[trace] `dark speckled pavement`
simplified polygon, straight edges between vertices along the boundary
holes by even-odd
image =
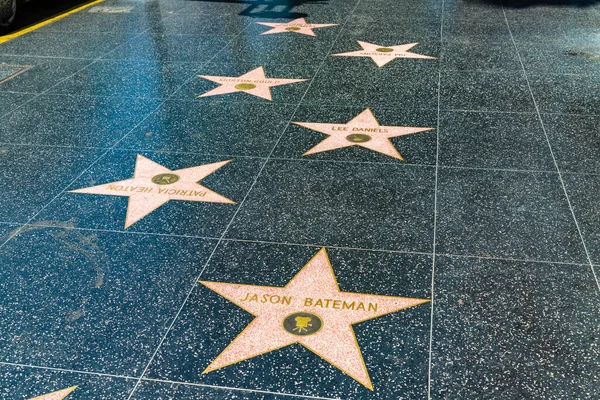
[[[368,400],[529,399],[600,399],[600,60],[600,2],[460,0],[105,0],[0,45],[0,400],[193,400],[236,399],[259,400],[328,399]]]

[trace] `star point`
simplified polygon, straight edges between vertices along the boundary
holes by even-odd
[[[261,35],[284,33],[288,32],[301,34],[311,36],[316,36],[313,29],[336,26],[339,24],[308,24],[305,18],[300,18],[284,23],[256,22],[258,24],[273,28],[260,34]]]
[[[413,47],[419,44],[418,42],[393,46],[383,46],[371,43],[361,41],[357,41],[363,50],[334,54],[332,56],[366,57],[370,57],[376,64],[380,68],[397,58],[404,58],[437,59],[436,57],[428,56],[410,52],[409,50]]]
[[[267,78],[262,66],[261,66],[238,77],[196,75],[201,78],[206,79],[219,84],[220,86],[196,97],[201,98],[238,92],[242,92],[271,101],[272,97],[270,89],[272,87],[296,83],[305,81],[308,79],[294,79],[272,78]]]
[[[77,386],[73,386],[68,388],[54,392],[43,395],[33,398],[29,399],[32,400],[62,400],[64,399],[77,388]]]
[[[283,287],[249,285],[218,282],[200,281],[201,284],[253,315],[254,319],[209,365],[202,373],[207,373],[295,344],[299,344],[334,366],[372,391],[373,386],[358,343],[353,330],[352,325],[425,303],[430,300],[424,299],[346,292],[341,291],[325,248],[323,248]]]
[[[383,126],[379,124],[372,111],[368,108],[347,123],[343,124],[300,122],[292,122],[296,125],[328,135],[328,137],[304,153],[303,156],[354,146],[362,147],[388,156],[403,161],[404,159],[390,140],[392,138],[432,130],[435,128],[421,127]]]
[[[197,183],[230,162],[229,160],[187,168],[176,170],[171,170],[141,155],[137,155],[133,178],[70,191],[72,193],[108,195],[129,197],[125,223],[125,228],[128,228],[164,204],[171,200],[236,204],[235,202]]]

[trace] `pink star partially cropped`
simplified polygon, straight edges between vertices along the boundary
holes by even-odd
[[[407,51],[419,43],[414,43],[392,46],[387,47],[365,42],[358,41],[359,45],[363,48],[363,50],[337,54],[331,56],[370,57],[379,67],[383,66],[397,58],[412,58],[433,59],[437,59],[436,57],[426,56]]]
[[[368,388],[374,390],[353,330],[352,325],[421,304],[430,301],[423,299],[344,292],[340,290],[326,251],[323,247],[284,287],[261,286],[201,281],[202,284],[255,316],[254,320],[233,340],[203,372],[206,373],[297,343],[303,346]]]
[[[305,18],[299,18],[292,21],[284,23],[257,22],[258,24],[274,28],[265,32],[261,33],[261,35],[281,33],[290,32],[312,36],[316,36],[313,30],[314,29],[335,26],[339,24],[308,24]]]
[[[305,81],[308,79],[290,79],[266,78],[263,67],[261,66],[238,77],[209,76],[201,75],[197,75],[200,77],[222,85],[197,97],[203,97],[219,95],[237,92],[244,92],[268,100],[272,100],[270,88],[272,87]]]
[[[293,122],[295,124],[330,136],[325,139],[302,155],[307,155],[353,146],[358,146],[372,150],[403,161],[403,158],[389,139],[395,137],[402,136],[434,129],[435,128],[419,127],[381,126],[376,119],[370,109],[366,109],[360,114],[345,124],[318,123],[302,122]]]
[[[62,400],[64,399],[72,392],[78,387],[76,386],[72,386],[72,387],[43,395],[30,399],[31,400]]]
[[[197,183],[229,162],[225,161],[177,170],[171,170],[143,156],[138,154],[133,178],[101,185],[70,191],[76,193],[108,195],[129,197],[128,207],[125,224],[126,229],[149,214],[156,209],[170,200],[177,200],[234,204],[235,202]]]

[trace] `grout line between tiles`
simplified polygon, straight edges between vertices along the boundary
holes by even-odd
[[[307,243],[300,243],[277,241],[271,241],[254,239],[232,238],[223,238],[222,241],[246,243],[268,244],[273,245],[291,246],[300,247],[313,247],[317,249],[323,248],[332,249],[347,250],[366,251],[373,252],[394,253],[418,255],[430,256],[432,253],[403,250],[381,249],[364,248],[358,247],[334,245]]]
[[[111,50],[108,53],[97,58],[54,56],[47,56],[31,54],[0,53],[0,57],[53,59],[77,61],[98,61],[141,63],[152,63],[159,64],[163,63],[176,64],[203,64],[207,60],[172,60],[166,59],[162,60],[150,59],[144,59],[114,58],[110,57]],[[478,73],[487,74],[516,74],[521,72],[521,69],[510,70],[460,69],[446,68],[440,63],[439,69],[443,72]],[[595,73],[572,73],[558,72],[536,71],[529,71],[539,75],[562,75],[586,77],[596,77]],[[127,33],[131,38],[124,43],[117,44],[117,47],[121,47],[126,44],[148,32],[145,31],[140,33]],[[292,64],[277,62],[265,62],[264,65],[293,65],[302,66],[310,64],[296,63]],[[517,111],[502,111],[508,113],[526,113],[535,114],[535,112]],[[224,36],[214,34],[210,36],[218,36],[227,39],[235,36],[228,35]],[[209,36],[207,35],[184,35],[176,34],[180,36]],[[229,61],[224,64],[230,64],[233,62]],[[173,35],[168,33],[166,36]],[[61,32],[64,33],[72,33],[70,32]],[[81,32],[72,32],[75,33],[83,33]]]
[[[442,69],[440,68],[438,72],[437,99],[437,118],[436,141],[436,153],[435,172],[434,195],[433,224],[432,257],[431,284],[430,320],[429,341],[427,383],[427,399],[431,400],[432,382],[432,370],[434,322],[435,298],[435,282],[437,239],[437,203],[440,162],[439,164],[440,144],[441,98],[441,91]],[[444,11],[445,7],[445,0],[441,1],[440,36],[440,43],[443,43]],[[444,49],[442,45],[440,48],[439,58],[442,59]]]
[[[49,224],[40,223],[28,224],[20,222],[12,222],[0,221],[0,225],[5,225],[16,226],[25,225],[25,229],[29,226],[40,228],[72,230],[107,233],[125,235],[157,236],[194,239],[213,241],[232,242],[265,244],[276,245],[302,247],[313,247],[317,249],[323,248],[343,250],[377,252],[383,253],[433,256],[434,253],[405,250],[381,249],[312,243],[301,243],[238,238],[224,238],[216,237],[153,232],[135,231],[69,226],[47,223]],[[436,257],[465,258],[511,262],[532,263],[540,263],[558,265],[583,266],[588,266],[588,263],[569,262],[548,260],[524,259],[509,258],[503,257],[481,256],[464,254],[436,253]],[[18,232],[10,236],[13,238],[20,233]]]
[[[429,256],[433,256],[433,253],[403,250],[365,248],[322,244],[306,243],[281,242],[252,239],[230,238],[223,238],[223,241],[255,243],[292,246],[321,248],[325,247],[329,249],[350,250],[360,251],[379,252],[397,254],[405,254]],[[567,262],[546,260],[524,259],[507,258],[486,256],[466,255],[446,253],[435,253],[436,257],[465,258],[511,262],[534,263],[538,263],[575,266],[587,266],[587,263]]]
[[[161,347],[174,326],[187,302],[195,289],[199,280],[206,269],[227,233],[230,227],[249,196],[262,173],[269,161],[269,159],[277,147],[281,139],[285,134],[286,130],[293,120],[295,115],[306,95],[309,91],[312,85],[328,58],[328,54],[335,45],[337,41],[344,29],[348,20],[352,17],[353,12],[360,3],[361,0],[357,0],[353,9],[345,20],[333,41],[329,50],[316,70],[308,86],[303,95],[300,99],[295,109],[291,114],[289,121],[283,129],[278,139],[273,146],[269,154],[256,175],[254,180],[233,215],[212,251],[199,274],[193,283],[186,297],[177,312],[167,330],[163,336],[143,371],[138,382],[136,384],[127,400],[131,400],[139,384],[147,373],[150,366],[153,362]],[[315,398],[311,396],[306,398]]]
[[[440,68],[443,72],[454,72],[475,73],[486,74],[509,75],[514,75],[523,73],[521,69],[501,70],[488,70],[466,69],[459,69],[443,68],[441,65]],[[562,76],[562,75],[582,77],[594,77],[597,75],[593,73],[573,73],[557,72],[537,71],[531,70],[531,72],[538,76],[549,75],[555,76],[556,75]],[[535,114],[535,112],[526,112],[529,113]]]
[[[52,59],[68,60],[79,61],[88,61],[92,62],[98,59],[96,58],[72,57],[58,56],[46,56],[42,55],[24,54],[4,53],[0,52],[0,57],[29,58]],[[137,35],[129,35],[133,37]]]
[[[503,3],[501,3],[505,21],[518,57],[522,67],[522,71],[526,81],[533,102],[536,110],[541,127],[543,132],[558,175],[566,200],[576,227],[592,273],[598,289],[600,292],[600,282],[597,275],[588,250],[585,239],[576,216],[571,202],[568,193],[564,180],[557,161],[548,135],[539,108],[537,101],[531,87],[529,79],[517,45],[514,39]]]
[[[101,150],[107,149],[105,147],[89,146],[75,146],[55,144],[49,144],[27,143],[18,143],[4,142],[0,142],[0,146],[8,146],[23,147],[46,148],[55,148],[78,149]]]
[[[475,259],[482,260],[487,260],[502,261],[513,262],[534,263],[538,263],[558,265],[583,266],[587,266],[587,263],[566,262],[554,261],[543,260],[525,259],[519,259],[496,257],[492,257],[469,255],[464,255],[444,253],[437,253],[436,256],[438,257],[463,258]]]
[[[52,96],[59,97],[75,97],[81,99],[91,98],[106,99],[123,99],[121,100],[135,99],[147,101],[156,100],[163,100],[166,98],[160,97],[118,96],[86,94],[62,93],[46,93],[46,90],[41,93],[31,92],[9,91],[0,91],[0,94],[26,94],[48,97]],[[537,116],[537,111],[513,111],[491,110],[474,110],[464,109],[440,108],[441,113],[471,113],[494,114],[520,114]],[[221,99],[214,102],[229,104],[244,104],[280,106],[296,106],[297,103],[276,102],[254,101],[251,99],[231,101]],[[301,106],[309,108],[344,109],[351,108],[364,109],[365,104],[328,104],[306,103]],[[436,112],[438,108],[400,108],[393,105],[378,105],[370,108],[376,108],[385,110],[416,111],[425,111]],[[539,112],[543,115],[562,115],[578,117],[600,117],[600,113],[596,114],[566,113],[560,112]],[[199,105],[208,105],[208,103],[199,103],[197,99],[175,98],[168,98],[166,102],[177,102],[196,103]],[[180,62],[187,64],[205,65],[207,61],[201,62]],[[121,61],[126,62],[129,60],[120,60],[98,59],[94,61]],[[151,61],[132,61],[135,62],[153,62]],[[170,60],[166,63],[173,63]]]
[[[253,155],[230,154],[182,151],[176,149],[172,150],[154,149],[146,149],[122,147],[120,148],[92,146],[76,146],[52,144],[22,143],[0,142],[0,146],[15,146],[45,148],[81,149],[94,150],[110,150],[116,152],[131,152],[144,153],[167,154],[178,154],[195,155],[207,157],[220,157],[241,158],[261,160],[280,161],[311,163],[353,164],[380,165],[387,165],[401,167],[410,167],[435,168],[436,164],[421,164],[404,162],[400,163],[395,161],[371,161],[349,160],[318,159],[300,158],[272,157]],[[445,169],[457,169],[479,171],[502,172],[549,174],[558,174],[557,170],[529,169],[501,168],[447,165],[440,164],[438,168]],[[600,176],[600,172],[561,171],[564,174],[573,175]],[[155,110],[150,114],[154,114]],[[140,125],[136,125],[133,129]]]
[[[73,373],[91,375],[105,377],[117,378],[122,379],[131,380],[138,379],[130,376],[122,375],[112,374],[96,372],[77,370],[62,368],[43,366],[34,365],[19,363],[10,362],[6,362],[0,361],[0,366],[4,365],[6,366],[27,368],[38,369],[60,372]]]
[[[338,400],[338,399],[323,397],[310,397],[299,395],[277,392],[273,392],[261,390],[244,389],[233,387],[229,387],[217,385],[213,385],[176,381],[147,378],[143,378],[144,381],[164,383],[196,387],[203,387],[218,390],[228,390],[244,392],[252,392],[266,394],[274,394],[279,396],[304,399],[325,400]],[[49,371],[56,372],[61,372],[75,374],[88,375],[111,378],[122,379],[129,381],[137,380],[139,378],[130,376],[111,374],[98,372],[78,370],[63,368],[51,367],[17,363],[0,361],[0,366],[8,366],[18,368],[26,368]]]

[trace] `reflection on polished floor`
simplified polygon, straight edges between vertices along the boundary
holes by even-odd
[[[574,4],[545,0],[519,4],[494,0],[105,0],[0,44],[0,398],[49,400],[362,399],[600,399],[600,104],[600,3],[592,0]]]

